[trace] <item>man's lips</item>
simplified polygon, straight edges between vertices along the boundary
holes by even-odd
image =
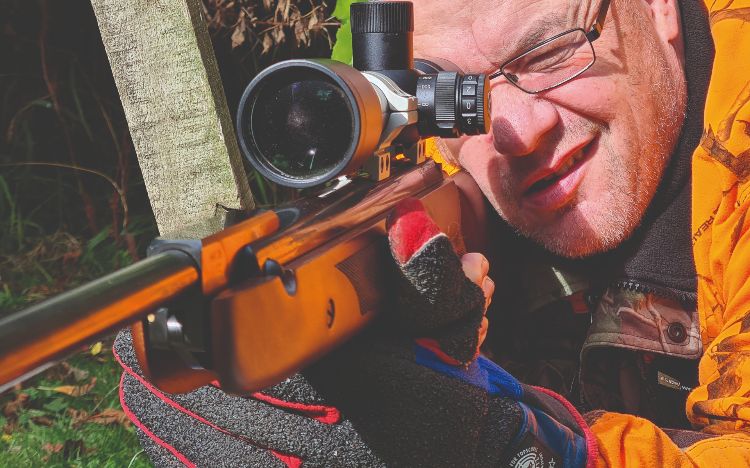
[[[522,194],[527,195],[534,191],[534,185],[543,181],[548,178],[560,178],[571,169],[571,167],[585,158],[593,140],[589,140],[579,145],[560,157],[554,159],[549,166],[537,170],[524,180],[522,186]]]
[[[525,206],[538,211],[554,211],[567,204],[574,196],[587,170],[588,162],[596,151],[596,138],[579,148],[568,153],[563,157],[552,167],[539,170],[529,178],[524,186],[525,188],[522,199]]]

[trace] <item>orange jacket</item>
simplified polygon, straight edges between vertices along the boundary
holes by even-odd
[[[598,440],[599,461],[602,466],[690,466],[731,467],[750,466],[750,217],[747,213],[750,209],[750,0],[706,0],[716,53],[705,111],[705,126],[701,144],[693,154],[693,188],[692,205],[693,247],[698,280],[698,306],[701,336],[704,352],[699,365],[699,385],[689,395],[686,405],[687,416],[699,434],[688,435],[691,444],[681,448],[663,431],[647,420],[633,416],[615,413],[600,413],[591,427]]]

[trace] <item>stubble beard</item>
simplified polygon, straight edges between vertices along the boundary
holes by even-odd
[[[559,210],[550,222],[540,222],[522,214],[522,208],[516,203],[512,210],[504,211],[496,199],[493,204],[500,215],[522,235],[531,239],[552,253],[568,258],[579,258],[614,249],[633,234],[640,223],[655,194],[678,139],[682,123],[685,117],[685,85],[676,81],[663,56],[659,56],[651,64],[651,72],[658,74],[650,96],[655,106],[654,120],[648,135],[640,135],[639,142],[629,142],[618,148],[632,149],[639,154],[625,154],[613,144],[607,127],[600,126],[600,149],[588,163],[598,163],[602,166],[598,176],[606,179],[604,192],[591,199],[585,199],[579,191],[575,199]],[[503,184],[504,200],[513,200],[511,188]],[[635,131],[635,124],[631,121],[630,135]],[[587,183],[585,179],[579,190]]]

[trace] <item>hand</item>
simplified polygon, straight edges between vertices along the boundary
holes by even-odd
[[[478,253],[465,254],[459,261],[448,238],[427,214],[421,202],[412,198],[399,204],[393,211],[388,221],[388,235],[393,257],[402,275],[398,283],[398,301],[395,314],[391,314],[391,318],[417,338],[417,343],[439,353],[448,364],[466,365],[478,356],[480,347],[486,335],[488,323],[486,313],[494,288],[494,282],[488,277],[489,263],[484,256]]]
[[[326,466],[492,466],[511,461],[514,454],[531,447],[547,458],[557,457],[558,465],[581,465],[586,447],[578,430],[572,430],[569,413],[562,414],[568,426],[556,422],[548,413],[563,412],[560,405],[535,395],[534,408],[519,401],[529,393],[514,378],[488,360],[475,356],[486,332],[485,312],[495,286],[487,278],[489,266],[480,254],[468,254],[459,260],[446,236],[438,231],[418,202],[408,202],[398,207],[389,223],[389,240],[400,272],[399,304],[375,327],[303,372],[265,391],[244,397],[228,395],[212,385],[184,395],[163,395],[140,376],[128,335],[120,335],[115,349],[126,371],[122,385],[122,405],[135,419],[143,445],[157,466],[177,459],[201,465]],[[545,445],[539,443],[538,427],[545,427]]]

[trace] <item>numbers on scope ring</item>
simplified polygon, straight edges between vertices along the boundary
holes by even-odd
[[[463,84],[462,87],[462,95],[465,96],[476,96],[476,85],[474,84]]]

